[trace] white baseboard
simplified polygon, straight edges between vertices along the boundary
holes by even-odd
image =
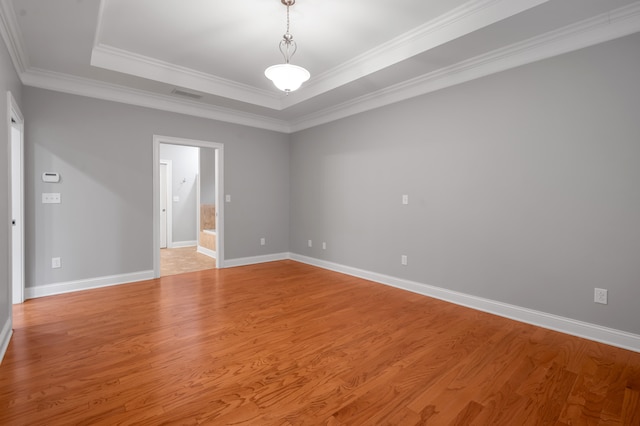
[[[192,247],[197,246],[197,241],[195,240],[191,241],[184,241],[172,242],[170,248],[177,248]]]
[[[25,288],[25,298],[28,299],[60,294],[121,284],[125,284],[138,281],[148,280],[154,278],[154,272],[150,270],[131,273],[93,278],[52,284],[35,287],[29,287]]]
[[[640,335],[601,326],[551,314],[462,293],[403,279],[393,277],[318,259],[291,253],[290,259],[303,263],[361,278],[402,289],[496,315],[568,334],[630,350],[640,353]]]
[[[217,258],[217,252],[208,248],[198,245],[197,248],[197,252],[205,255],[215,259]]]
[[[249,257],[233,259],[226,259],[224,263],[224,268],[232,267],[245,266],[247,265],[263,263],[275,261],[291,259],[290,253],[278,253],[274,254],[265,255]]]
[[[1,363],[8,348],[12,334],[13,334],[12,325],[12,317],[10,316],[6,319],[5,323],[0,332],[0,363]]]

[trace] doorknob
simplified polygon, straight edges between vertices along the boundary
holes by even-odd
[[[162,212],[165,212],[166,210],[167,209],[162,209]]]
[[[12,225],[15,226],[16,225],[16,221],[14,218],[12,221]]]

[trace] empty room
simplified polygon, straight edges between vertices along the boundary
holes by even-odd
[[[640,1],[626,0],[322,0],[0,0],[0,116],[0,332],[0,425],[218,424],[222,425],[640,425]]]

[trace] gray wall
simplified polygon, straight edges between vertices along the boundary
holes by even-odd
[[[7,107],[7,91],[11,92],[23,113],[21,92],[22,87],[14,68],[4,42],[0,41],[0,170],[0,297],[0,331],[11,317],[12,287],[9,268],[10,262],[8,225],[10,221],[11,213],[9,209],[9,189],[8,172],[10,165],[8,154],[8,148]]]
[[[640,34],[635,35],[491,76],[294,134],[291,155],[291,251],[300,254],[639,334],[640,324],[637,308],[640,295],[640,58]],[[609,305],[593,304],[594,287],[609,288]],[[401,205],[401,194],[409,194],[409,205]],[[401,254],[408,255],[408,266],[400,265]],[[313,249],[306,246],[308,238],[314,241]],[[321,241],[327,241],[327,250],[322,250]]]
[[[289,199],[289,137],[284,134],[160,111],[33,88],[25,88],[23,94],[24,112],[26,116],[26,245],[27,249],[26,280],[28,287],[149,270],[153,269],[152,224],[152,142],[154,134],[223,143],[225,154],[225,193],[232,195],[232,202],[225,205],[225,258],[232,259],[263,254],[284,252],[288,251]],[[40,204],[41,192],[54,192],[61,192],[62,203],[58,205]],[[41,183],[40,176],[45,171],[61,172],[62,182],[58,185]],[[63,268],[51,269],[51,256],[61,256]],[[266,247],[259,246],[259,237],[266,235],[273,236]]]
[[[160,144],[160,159],[172,160],[172,198],[177,197],[179,201],[167,200],[172,206],[172,239],[173,243],[188,242],[195,242],[197,238],[197,192],[196,177],[199,173],[199,148],[187,146],[167,144]]]

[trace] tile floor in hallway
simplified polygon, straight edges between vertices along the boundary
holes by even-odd
[[[216,259],[197,252],[195,247],[182,247],[180,248],[173,248],[161,249],[160,262],[161,268],[161,276],[165,276],[216,268]]]

